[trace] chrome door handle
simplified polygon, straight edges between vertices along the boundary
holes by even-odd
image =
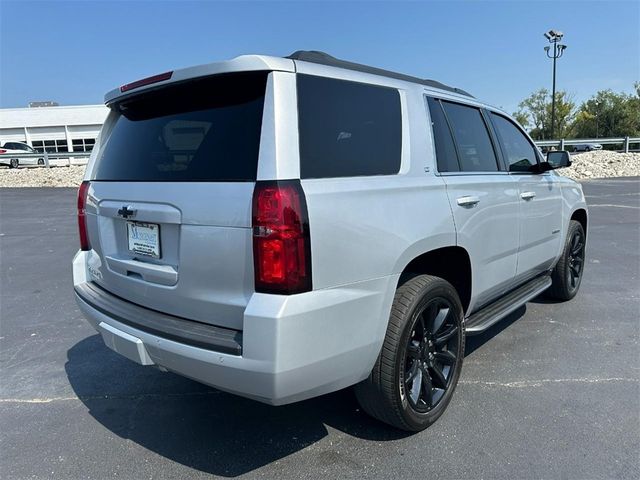
[[[478,204],[480,201],[479,197],[475,196],[465,196],[457,198],[457,203],[459,206],[468,207],[472,207]]]
[[[521,198],[525,200],[532,200],[536,196],[535,192],[524,192],[520,194]]]

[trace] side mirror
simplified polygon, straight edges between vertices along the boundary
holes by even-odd
[[[565,151],[551,151],[547,153],[547,161],[542,163],[548,164],[548,169],[550,170],[568,167],[573,163],[571,162],[569,152]]]

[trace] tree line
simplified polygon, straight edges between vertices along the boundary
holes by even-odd
[[[578,106],[566,91],[556,91],[556,111],[555,132],[552,138],[579,138],[636,137],[640,136],[640,82],[636,82],[634,86],[635,94],[619,93],[608,90],[600,91]],[[518,105],[518,111],[512,114],[520,124],[527,129],[534,140],[552,139],[551,130],[551,113],[552,109],[551,94],[547,89],[543,88],[534,92]]]

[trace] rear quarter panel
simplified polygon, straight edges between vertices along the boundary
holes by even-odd
[[[316,179],[302,180],[308,206],[311,240],[313,281],[313,290],[332,287],[401,273],[407,264],[422,253],[445,246],[456,245],[455,228],[443,180],[435,175],[431,130],[425,110],[422,88],[389,78],[388,86],[398,88],[401,96],[403,130],[401,166],[398,175]],[[367,81],[369,76],[354,78],[354,72],[346,72],[346,80]]]

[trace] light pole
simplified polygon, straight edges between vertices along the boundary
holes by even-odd
[[[551,30],[543,35],[553,46],[553,54],[550,53],[551,47],[547,45],[544,49],[548,57],[549,58],[553,59],[553,74],[552,97],[552,107],[551,130],[551,137],[553,140],[555,127],[555,102],[556,80],[556,60],[562,56],[564,51],[567,47],[566,45],[557,43],[563,38],[563,33],[556,30]]]
[[[600,137],[599,136],[599,120],[598,116],[599,116],[600,105],[598,101],[596,99],[595,104],[596,110],[595,114],[596,126],[596,138]]]

